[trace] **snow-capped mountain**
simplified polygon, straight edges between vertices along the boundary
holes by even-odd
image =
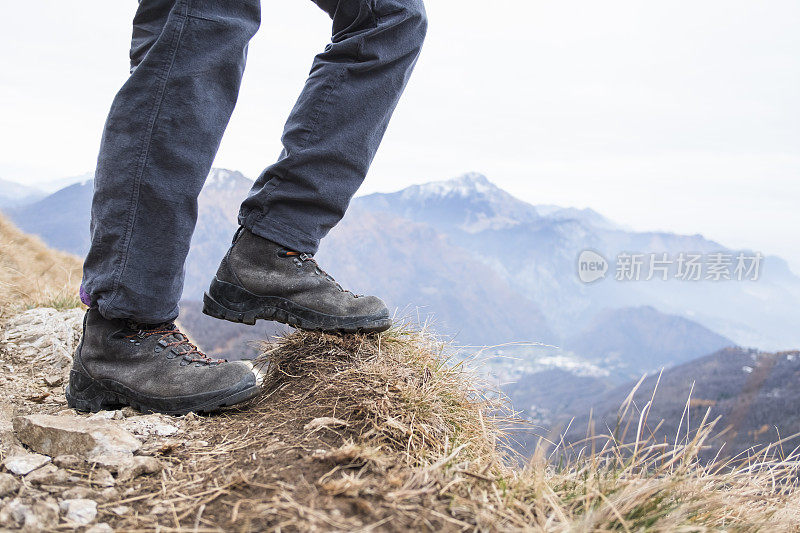
[[[245,177],[241,172],[237,171],[220,168],[213,168],[206,180],[203,189],[205,191],[210,191],[214,190],[219,191],[237,191],[243,187],[251,187],[253,181]]]
[[[428,223],[436,227],[461,230],[470,233],[475,233],[489,229],[505,229],[536,220],[540,217],[535,207],[514,197],[492,183],[480,173],[468,173],[454,179],[411,186],[396,193],[377,193],[357,198],[356,203],[374,211],[388,210],[409,219]]]

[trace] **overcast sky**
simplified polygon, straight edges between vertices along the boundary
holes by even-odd
[[[733,247],[741,246],[784,256],[800,274],[800,30],[800,3],[795,0],[674,0],[655,2],[607,0],[428,0],[429,35],[420,61],[361,192],[392,191],[411,184],[478,171],[525,201],[593,208],[615,220],[641,230],[659,229],[702,234]],[[84,173],[93,168],[105,113],[128,72],[127,51],[135,0],[0,0],[3,16],[0,51],[0,177],[29,184]],[[329,39],[330,21],[312,2],[296,0],[263,2],[263,24],[252,44],[240,100],[215,164],[255,176],[278,155],[280,131],[314,57]]]

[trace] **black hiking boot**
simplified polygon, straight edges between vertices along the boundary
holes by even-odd
[[[100,410],[130,406],[142,412],[157,412],[180,416],[189,412],[209,412],[247,400],[255,396],[260,390],[261,376],[250,363],[213,359],[200,352],[173,323],[154,325],[138,325],[130,321],[104,319],[96,308],[90,308],[84,317],[83,336],[75,354],[66,395],[68,405],[78,410],[96,412]]]
[[[345,332],[380,332],[390,328],[391,320],[386,306],[378,297],[357,295],[343,289],[334,279],[320,268],[311,255],[290,250],[252,233],[241,227],[235,235],[232,247],[223,259],[209,290],[204,297],[204,313],[217,318],[254,325],[257,319],[273,320],[306,330]]]

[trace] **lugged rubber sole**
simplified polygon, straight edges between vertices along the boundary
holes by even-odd
[[[296,304],[284,298],[267,296],[258,296],[238,286],[219,280],[215,277],[209,292],[204,293],[203,313],[213,317],[234,322],[254,325],[258,319],[271,320],[305,330],[349,333],[386,331],[393,323],[387,313],[356,317],[340,317],[321,313]]]
[[[125,406],[129,406],[142,413],[161,413],[169,415],[184,415],[190,412],[201,413],[209,413],[249,400],[258,394],[261,388],[258,384],[239,390],[235,387],[208,398],[204,398],[200,395],[194,398],[167,399],[143,397],[115,382],[115,390],[111,390],[107,385],[73,369],[65,393],[68,406],[79,411],[90,412],[118,409]],[[185,405],[175,406],[181,403]]]

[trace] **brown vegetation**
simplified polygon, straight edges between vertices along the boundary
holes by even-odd
[[[76,256],[48,248],[39,238],[23,233],[5,217],[0,214],[0,318],[4,318],[13,313],[31,307],[53,307],[58,309],[71,308],[80,305],[78,290],[81,278],[81,262]]]
[[[605,435],[586,443],[586,452],[559,463],[562,448],[549,452],[543,441],[534,457],[521,469],[508,455],[503,428],[508,426],[508,412],[496,401],[483,395],[471,374],[443,358],[443,346],[418,333],[395,329],[383,334],[342,336],[297,332],[267,347],[265,394],[248,405],[219,416],[189,420],[186,444],[164,451],[162,459],[172,462],[160,479],[148,479],[120,501],[103,505],[104,518],[118,528],[143,530],[284,531],[507,531],[530,530],[563,531],[793,530],[800,526],[800,499],[796,491],[797,457],[775,446],[736,460],[706,464],[696,458],[714,427],[706,419],[696,431],[672,444],[651,441],[646,409],[638,413],[629,402],[620,413],[636,437],[627,445]],[[125,503],[135,510],[120,518],[108,509]]]

